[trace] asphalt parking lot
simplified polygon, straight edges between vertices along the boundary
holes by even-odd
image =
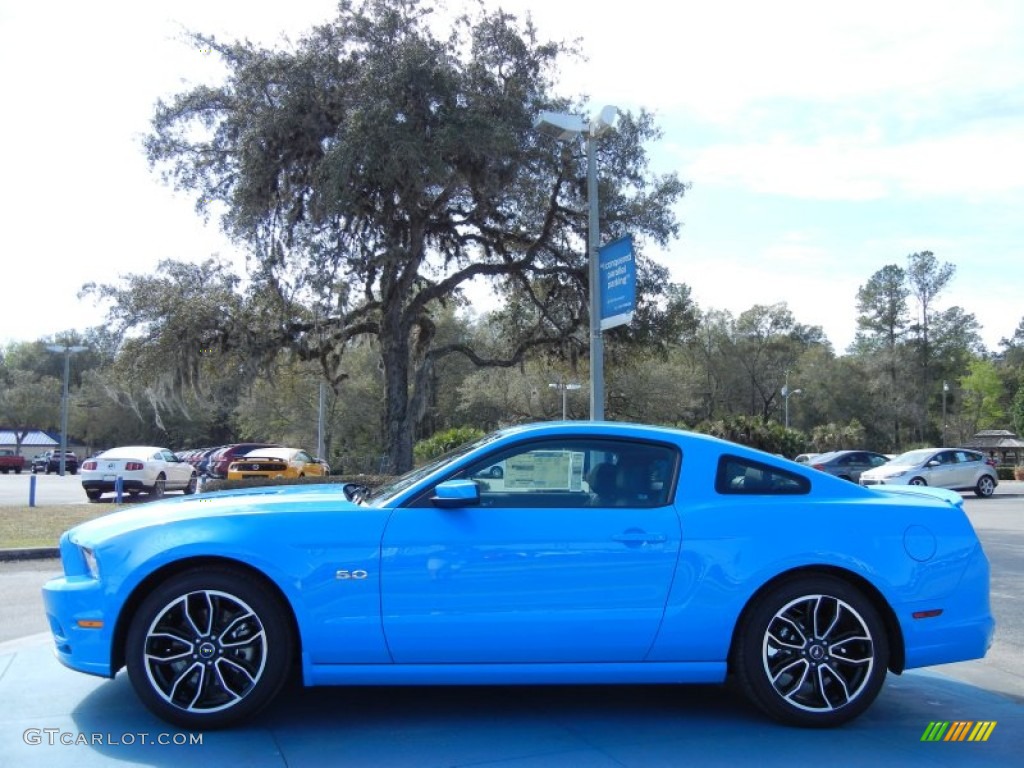
[[[52,658],[38,588],[60,565],[55,561],[3,564],[0,570],[0,626],[17,628],[0,649],[0,766],[104,766],[121,764],[176,765],[188,761],[229,766],[459,766],[521,768],[537,766],[610,767],[825,764],[831,766],[889,765],[1020,766],[1024,733],[1024,483],[1003,483],[991,500],[966,497],[966,508],[983,542],[992,565],[992,602],[998,625],[994,645],[986,659],[891,676],[877,702],[858,720],[838,730],[810,731],[781,727],[766,720],[726,686],[644,686],[433,688],[292,688],[248,727],[223,732],[181,733],[154,718],[140,705],[123,673],[110,682],[65,670]],[[995,722],[987,742],[926,742],[921,739],[931,722]]]
[[[34,487],[35,506],[83,504],[90,503],[81,484],[81,475],[68,473],[63,476],[54,475],[23,473],[19,475],[14,474],[0,475],[0,509],[6,506],[29,505],[34,481]],[[124,503],[136,503],[148,501],[149,497],[145,493],[133,498],[126,494],[123,499]],[[114,495],[109,493],[104,495],[98,503],[105,504],[114,504]],[[173,496],[181,495],[180,491],[171,491],[166,495]]]

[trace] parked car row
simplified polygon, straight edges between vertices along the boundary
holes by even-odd
[[[326,461],[316,458],[302,449],[283,446],[277,443],[247,442],[213,447],[187,450],[178,452],[178,458],[192,465],[199,476],[215,479],[239,479],[243,473],[246,477],[263,476],[300,477],[330,475],[330,468]],[[249,468],[236,470],[232,477],[232,466],[242,459],[270,459],[269,469]],[[287,466],[279,466],[283,461]]]
[[[869,451],[855,450],[841,450],[818,454],[803,454],[795,460],[819,470],[864,486],[891,485],[928,486],[958,491],[972,491],[979,497],[986,498],[992,495],[999,482],[994,461],[977,451],[960,448],[925,448],[907,452],[895,457]]]

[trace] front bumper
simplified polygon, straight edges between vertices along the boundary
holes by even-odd
[[[44,585],[42,592],[44,607],[55,644],[55,654],[61,663],[74,670],[104,677],[113,677],[116,670],[111,669],[111,658],[113,619],[105,616],[102,610],[102,584],[87,576],[66,576],[51,580]],[[84,626],[78,622],[93,624],[100,621],[102,627]]]
[[[61,537],[60,547],[64,576],[50,580],[41,588],[44,608],[55,643],[55,654],[61,663],[74,670],[104,677],[113,677],[117,670],[112,667],[112,653],[116,614],[106,593],[104,583],[90,574],[81,549],[70,540],[69,532]]]

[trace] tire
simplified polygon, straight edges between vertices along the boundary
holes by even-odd
[[[20,475],[22,472],[22,468],[16,468],[14,473]]]
[[[229,567],[203,567],[172,576],[153,590],[140,605],[129,626],[125,645],[127,673],[139,698],[155,715],[182,728],[200,730],[226,727],[250,718],[275,697],[289,677],[294,653],[294,640],[286,606],[258,579]]]
[[[752,601],[741,620],[732,657],[732,670],[741,689],[753,704],[770,716],[786,724],[804,727],[832,727],[847,722],[863,713],[876,698],[884,683],[889,657],[889,642],[881,619],[873,604],[858,590],[839,578],[824,575],[798,577],[778,584]]]
[[[98,490],[86,490],[87,498],[91,501],[95,501],[99,500],[102,495],[102,492]]]
[[[195,494],[198,486],[198,480],[197,476],[194,472],[191,476],[189,481],[183,491],[185,495],[190,495]]]
[[[156,479],[153,486],[149,489],[148,494],[155,499],[163,498],[166,490],[166,479],[162,472]]]
[[[994,493],[996,485],[995,481],[988,475],[982,475],[979,479],[975,488],[974,491],[977,496],[983,498],[990,498]]]
[[[915,477],[909,481],[909,485],[914,486],[927,486],[927,482],[923,478],[919,477]]]

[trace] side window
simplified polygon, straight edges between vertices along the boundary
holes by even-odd
[[[715,490],[721,494],[752,495],[788,495],[810,493],[810,482],[807,478],[752,460],[724,454],[719,460],[715,481]]]
[[[677,448],[667,445],[614,440],[568,438],[530,442],[499,454],[493,454],[456,474],[452,479],[472,479],[480,488],[481,506],[537,508],[580,507],[612,507],[645,508],[664,506],[670,502],[681,458]]]

